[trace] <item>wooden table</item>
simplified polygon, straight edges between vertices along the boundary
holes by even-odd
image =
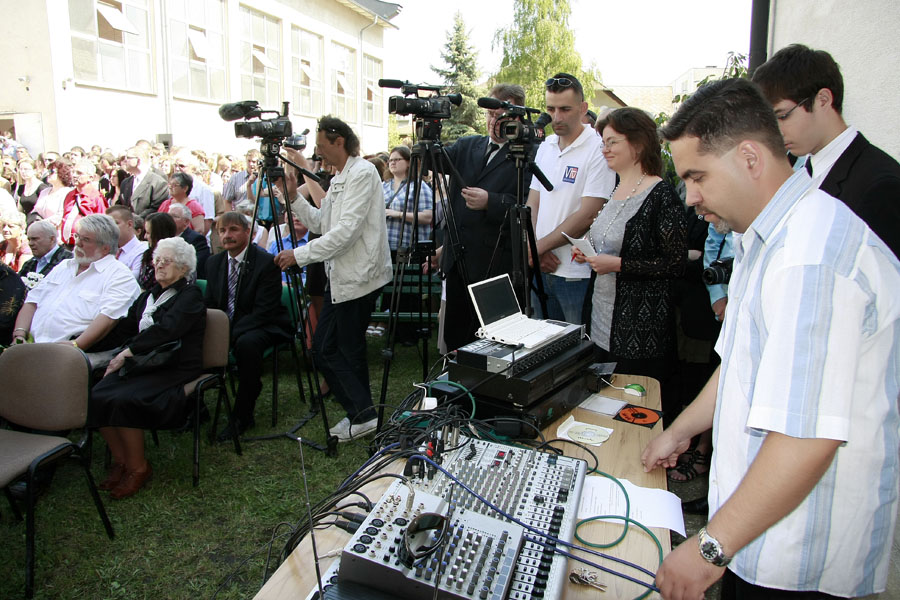
[[[666,474],[663,468],[644,474],[639,458],[645,445],[662,430],[661,420],[651,429],[643,426],[617,421],[590,411],[575,408],[571,413],[577,421],[601,425],[615,430],[612,437],[599,448],[593,449],[599,460],[601,470],[618,478],[624,478],[639,486],[666,489]],[[280,566],[256,596],[259,600],[304,598],[317,585],[310,537],[306,536],[301,543]],[[652,540],[639,528],[632,526],[627,537],[616,548],[601,550],[606,554],[626,559],[652,571],[658,567],[658,552]],[[600,581],[608,586],[602,597],[595,588],[566,583],[564,600],[635,598],[647,589],[609,574],[598,573]],[[660,406],[660,389],[657,381],[647,377],[616,375],[612,382],[618,387],[637,382],[647,390],[647,396],[640,398],[612,388],[604,388],[603,395],[659,410]],[[351,536],[347,533],[333,527],[315,533],[319,556],[333,552],[338,555]],[[621,524],[595,522],[580,528],[579,535],[593,542],[606,543],[618,537],[623,529]],[[591,557],[591,561],[649,582],[648,575],[612,561]],[[371,498],[378,498],[393,480],[382,479],[361,489]],[[568,456],[583,458],[593,467],[593,461],[582,449],[570,444],[559,444]],[[668,553],[671,546],[669,530],[653,528],[663,547],[664,553]],[[555,438],[558,425],[569,415],[565,414],[542,431],[547,439]],[[320,559],[320,569],[324,572],[336,558]],[[405,461],[397,460],[388,469],[400,472]],[[570,570],[584,565],[570,559]]]

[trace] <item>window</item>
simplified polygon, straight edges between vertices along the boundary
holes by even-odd
[[[317,116],[323,114],[323,98],[322,94],[323,84],[323,41],[321,36],[298,28],[292,27],[292,70],[293,92],[293,112],[303,114]]]
[[[365,88],[363,104],[364,120],[365,124],[380,126],[382,125],[382,89],[378,85],[378,80],[382,78],[382,62],[374,57],[364,55],[364,72]]]
[[[355,68],[356,64],[355,51],[351,48],[332,42],[331,71],[331,101],[333,114],[338,117],[351,122],[356,120],[355,88],[356,72]]]
[[[214,100],[224,100],[226,95],[225,56],[225,12],[223,0],[168,0],[169,36],[173,89],[174,95]]]
[[[69,14],[74,74],[78,81],[102,84],[148,92],[153,91],[149,27],[149,9],[147,0],[69,0]]]
[[[281,58],[281,26],[280,21],[257,11],[242,6],[240,10],[241,16],[241,62],[240,66],[241,88],[241,98],[257,100],[264,109],[280,110],[282,99],[280,74]]]

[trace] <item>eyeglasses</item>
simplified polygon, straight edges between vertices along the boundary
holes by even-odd
[[[80,242],[83,244],[92,244],[97,243],[95,239],[88,237],[75,233],[73,236],[76,243]]]
[[[624,141],[624,138],[608,138],[603,141],[605,148],[610,149],[620,142]]]
[[[153,261],[154,266],[159,267],[164,267],[174,263],[176,259],[167,257],[154,257],[152,263]]]
[[[410,522],[404,535],[404,547],[406,551],[405,561],[410,565],[414,562],[433,553],[441,544],[449,529],[450,521],[449,517],[438,513],[422,513]],[[428,532],[422,544],[415,546],[417,534]]]
[[[792,113],[799,107],[807,103],[812,97],[807,97],[796,104],[796,105],[786,112],[781,114],[775,114],[776,119],[783,121],[787,120]]]
[[[545,81],[545,87],[549,88],[551,87],[558,86],[564,88],[570,87],[575,85],[575,83],[572,79],[565,77],[553,77],[555,78],[550,78]]]

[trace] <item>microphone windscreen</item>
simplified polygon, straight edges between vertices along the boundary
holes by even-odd
[[[243,118],[259,105],[257,101],[240,101],[242,102],[231,103],[227,103],[220,106],[218,110],[219,116],[226,121],[233,121]]]
[[[483,97],[478,99],[477,103],[479,107],[489,109],[495,109],[504,108],[507,103],[491,97]]]
[[[400,80],[392,79],[378,79],[378,86],[384,88],[402,88],[406,82]]]

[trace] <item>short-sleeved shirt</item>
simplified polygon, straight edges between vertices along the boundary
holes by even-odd
[[[407,212],[411,214],[413,209],[412,197],[414,192],[414,186],[410,187],[405,180],[397,190],[393,190],[393,179],[382,183],[386,209],[403,212],[405,207]],[[389,248],[396,251],[400,245],[400,232],[402,217],[386,219]],[[431,187],[426,183],[422,181],[417,207],[418,213],[434,210],[433,195]],[[431,239],[431,225],[419,223],[418,228],[418,239],[420,243]],[[408,246],[411,238],[412,226],[411,220],[407,220],[403,228],[403,245]],[[406,200],[407,190],[410,197],[410,204],[406,207]]]
[[[559,150],[558,135],[551,135],[540,145],[536,154],[535,162],[554,187],[553,191],[547,191],[535,176],[532,180],[530,189],[540,191],[540,203],[535,230],[536,239],[544,238],[580,207],[581,197],[609,198],[615,186],[615,174],[608,166],[602,154],[602,140],[589,125],[584,124],[582,134],[563,150]],[[571,262],[571,245],[565,244],[552,251],[561,262],[552,275],[569,278],[588,278],[590,274],[590,265]],[[572,231],[564,233],[575,235]]]
[[[124,317],[132,303],[139,295],[140,289],[130,269],[110,254],[92,263],[81,275],[77,273],[78,265],[75,258],[65,260],[50,272],[26,297],[26,302],[37,304],[30,331],[36,342],[54,342],[68,340],[82,333],[96,317],[102,314],[114,320]]]
[[[204,209],[200,204],[200,203],[193,199],[188,199],[188,201],[185,205],[191,212],[192,219],[198,216],[206,218]],[[159,207],[158,212],[167,213],[169,208],[173,202],[171,198],[164,201]],[[189,223],[187,226],[193,229],[193,225]]]
[[[724,323],[716,347],[722,361],[713,426],[715,448],[710,474],[709,506],[714,514],[740,484],[770,431],[797,438],[821,438],[843,441],[828,469],[801,505],[737,553],[729,568],[747,582],[785,590],[816,590],[836,596],[864,596],[884,590],[897,511],[900,432],[898,401],[900,382],[900,264],[883,242],[844,204],[815,188],[804,170],[789,177],[735,245],[735,259]]]

